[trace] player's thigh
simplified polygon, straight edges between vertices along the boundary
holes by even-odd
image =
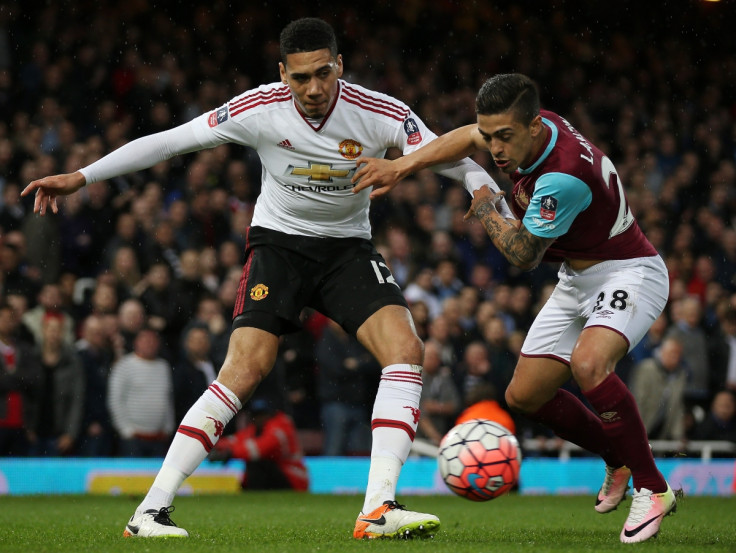
[[[533,413],[553,398],[558,388],[568,381],[571,375],[569,366],[558,359],[544,356],[521,356],[518,362],[511,380],[507,388],[505,397],[508,405],[512,410],[523,413]]]
[[[602,327],[606,328],[620,335],[627,343],[627,347],[622,356],[632,349],[646,334],[653,323],[660,315],[666,305],[669,293],[669,281],[665,264],[659,256],[628,260],[608,261],[590,269],[599,269],[598,273],[587,275],[580,280],[582,290],[587,298],[584,303],[583,314],[588,318],[584,328]],[[611,347],[615,349],[616,340],[610,339]]]
[[[385,262],[368,241],[363,242],[345,249],[327,273],[318,291],[310,301],[310,305],[338,323],[348,332],[357,336],[361,342],[376,358],[382,366],[397,363],[422,364],[423,346],[416,333],[413,321],[403,294]]]
[[[554,359],[564,364],[568,364],[574,347],[585,322],[581,315],[577,290],[566,281],[561,280],[557,285],[549,298],[537,315],[528,331],[521,349],[522,355],[532,358],[543,358]]]

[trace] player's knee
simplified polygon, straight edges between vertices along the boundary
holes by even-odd
[[[268,373],[254,368],[237,368],[225,363],[218,374],[217,380],[223,384],[234,393],[235,393],[240,400],[244,401],[251,396],[258,386]]]
[[[573,377],[584,392],[593,388],[603,381],[608,373],[611,364],[607,363],[598,356],[590,354],[578,355],[572,357],[570,366]]]
[[[423,365],[424,353],[424,343],[419,337],[413,334],[404,340],[403,346],[401,350],[407,356],[407,362],[412,364]]]
[[[521,414],[530,414],[538,410],[539,406],[536,406],[532,398],[529,397],[525,394],[521,393],[510,383],[505,392],[505,401],[511,411]]]

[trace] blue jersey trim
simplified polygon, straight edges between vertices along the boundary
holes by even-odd
[[[592,193],[587,185],[581,180],[569,174],[556,172],[551,172],[543,175],[536,181],[534,192],[522,222],[529,232],[537,236],[547,238],[556,238],[568,232],[577,215],[586,209],[592,203]],[[543,208],[543,199],[545,204],[554,206],[554,211]],[[541,215],[545,210],[546,218]]]
[[[542,154],[533,165],[525,169],[519,168],[517,169],[520,174],[528,174],[535,170],[549,155],[556,144],[559,132],[556,126],[553,122],[543,117],[542,116],[542,121],[550,130],[552,134],[549,143]]]

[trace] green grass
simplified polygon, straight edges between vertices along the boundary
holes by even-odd
[[[451,496],[409,497],[401,498],[409,508],[438,514],[443,526],[434,539],[407,541],[356,541],[351,538],[352,527],[363,498],[352,496],[309,495],[275,492],[222,496],[179,497],[175,503],[177,509],[172,518],[191,533],[189,539],[125,539],[121,537],[125,523],[140,500],[136,497],[66,496],[0,497],[0,552],[40,553],[45,552],[208,552],[351,552],[422,551],[459,553],[468,552],[569,552],[588,551],[598,553],[636,549],[649,552],[736,552],[736,498],[686,497],[680,501],[677,514],[666,519],[659,537],[638,545],[621,545],[617,539],[630,504],[608,515],[594,513],[592,497],[506,496],[487,503],[475,503]]]

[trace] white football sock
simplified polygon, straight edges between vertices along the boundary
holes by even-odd
[[[184,417],[170,446],[162,465],[151,488],[137,510],[142,511],[170,506],[177,491],[186,478],[199,466],[222,434],[225,426],[243,406],[235,394],[222,384],[215,380],[189,410]]]
[[[419,402],[422,388],[421,365],[395,364],[384,368],[375,401],[372,416],[372,439],[371,464],[363,509],[362,513],[368,513],[388,500],[394,500],[396,495],[396,487],[401,469],[409,454],[419,419]]]

